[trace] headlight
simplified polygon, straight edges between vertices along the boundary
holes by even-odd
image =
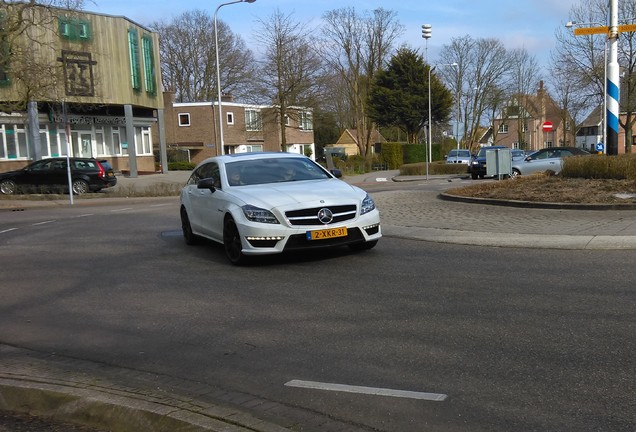
[[[249,205],[244,205],[242,209],[245,216],[249,221],[256,222],[274,224],[278,224],[279,222],[273,213],[268,210]]]
[[[375,204],[372,198],[367,194],[362,202],[361,209],[361,215],[363,215],[375,209]]]

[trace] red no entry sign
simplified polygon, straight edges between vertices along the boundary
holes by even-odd
[[[553,123],[550,121],[545,121],[542,126],[544,132],[549,132],[553,130]]]

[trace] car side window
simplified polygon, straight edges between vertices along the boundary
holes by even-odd
[[[200,180],[208,178],[214,178],[214,185],[217,189],[221,187],[220,178],[219,168],[217,164],[213,162],[203,165],[194,171],[190,177],[187,183],[188,185],[197,184]]]
[[[45,171],[50,169],[52,164],[51,161],[42,161],[41,163],[35,164],[32,165],[31,168],[32,171]]]

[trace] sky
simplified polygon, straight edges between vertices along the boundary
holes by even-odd
[[[534,55],[542,66],[547,66],[555,40],[555,31],[569,21],[568,14],[572,5],[578,4],[579,0],[399,0],[257,0],[253,3],[239,3],[224,6],[218,10],[217,18],[225,22],[251,46],[255,45],[254,34],[258,27],[257,21],[265,19],[278,10],[311,28],[318,27],[324,12],[345,7],[353,7],[360,12],[382,8],[397,12],[397,19],[406,28],[399,43],[424,51],[425,43],[421,35],[421,24],[432,24],[432,36],[428,42],[428,60],[433,64],[441,49],[454,38],[469,35],[475,38],[498,38],[508,48],[524,48]],[[156,21],[169,22],[183,12],[197,10],[208,11],[211,17],[219,5],[231,0],[88,0],[84,8],[88,11],[126,17],[144,26]]]

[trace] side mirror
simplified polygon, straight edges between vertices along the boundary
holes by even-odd
[[[330,171],[332,175],[336,177],[337,178],[341,178],[342,176],[342,172],[338,169],[331,169]]]
[[[199,180],[197,183],[197,188],[200,189],[208,189],[213,193],[216,191],[215,182],[213,178],[204,178],[206,179]]]

